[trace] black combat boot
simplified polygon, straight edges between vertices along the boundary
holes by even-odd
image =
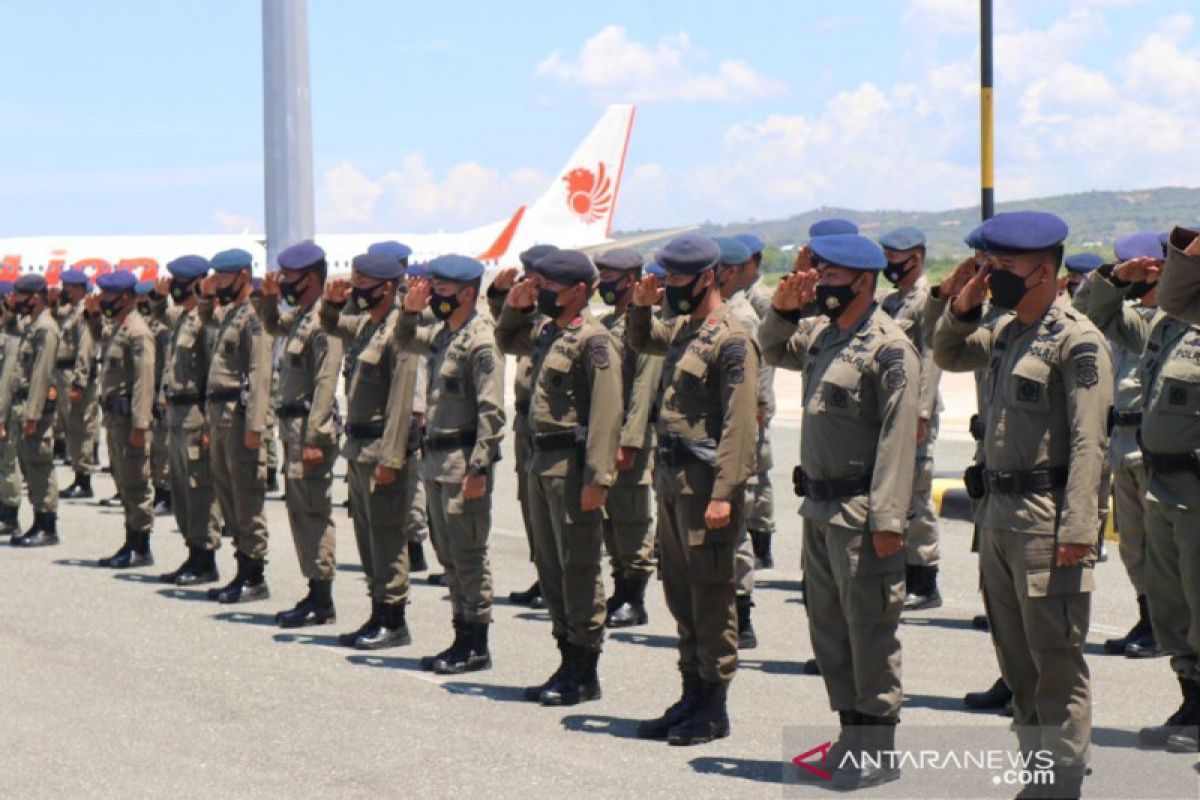
[[[996,680],[992,687],[985,691],[968,693],[964,698],[963,702],[969,708],[976,710],[1002,710],[1012,699],[1012,693],[1002,677]]]
[[[432,573],[427,576],[426,581],[429,585],[443,587],[447,586],[447,577],[445,573]]]
[[[123,505],[119,489],[111,497],[99,500],[99,505],[103,507],[119,507]]]
[[[180,574],[194,569],[198,551],[196,548],[189,547],[187,556],[183,563],[173,571],[163,573],[158,576],[158,582],[166,584],[175,584]]]
[[[668,744],[675,746],[688,746],[707,743],[730,735],[730,725],[727,710],[727,697],[729,682],[712,682],[701,679],[698,696],[691,713],[681,722],[671,728],[668,733]]]
[[[751,610],[754,606],[751,595],[739,595],[736,599],[736,604],[738,627],[738,650],[756,649],[758,642],[751,618]]]
[[[492,665],[488,644],[489,623],[471,623],[463,622],[464,631],[460,646],[456,649],[452,648],[445,657],[437,659],[433,665],[433,671],[438,674],[458,674],[489,669]]]
[[[90,474],[76,472],[74,483],[59,493],[62,499],[85,499],[92,498],[94,494],[91,484]]]
[[[379,625],[379,619],[382,605],[378,602],[372,601],[372,608],[371,613],[366,621],[357,629],[351,632],[339,635],[337,641],[340,646],[349,647],[354,647],[359,637],[367,633],[376,629]]]
[[[216,551],[203,548],[197,548],[194,553],[194,561],[192,567],[180,571],[174,581],[177,586],[188,586],[218,582],[220,578],[216,562]]]
[[[267,472],[266,492],[271,493],[279,492],[278,473],[277,469],[269,468]]]
[[[847,753],[853,749],[858,726],[861,725],[861,718],[857,711],[851,710],[838,711],[839,721],[839,734],[827,753],[826,760],[831,772],[835,772],[842,766],[842,762]]]
[[[768,531],[749,530],[753,552],[755,557],[755,569],[770,569],[774,567],[772,551],[772,533]]]
[[[420,667],[425,671],[433,671],[435,665],[438,661],[447,659],[456,649],[462,647],[462,640],[465,635],[465,621],[460,615],[455,614],[452,620],[452,626],[454,630],[454,637],[452,642],[446,649],[432,656],[425,656],[421,658]]]
[[[231,582],[221,589],[209,589],[208,598],[223,604],[234,604],[268,599],[270,595],[264,576],[264,562],[260,559],[255,559],[239,551],[234,554],[238,569]]]
[[[977,630],[984,631],[990,630],[990,624],[985,613],[973,616],[972,621],[972,627]]]
[[[1200,725],[1196,720],[1200,717],[1200,683],[1190,679],[1178,678],[1182,696],[1181,706],[1161,725],[1142,728],[1138,734],[1139,745],[1150,748],[1164,748],[1174,736],[1185,733],[1184,728],[1189,725]]]
[[[404,603],[398,604],[381,604],[378,619],[378,624],[373,628],[361,634],[354,643],[355,649],[372,651],[397,647],[411,644],[411,637],[406,623]]]
[[[620,585],[624,587],[623,602],[611,610],[606,620],[607,627],[616,628],[639,626],[648,624],[648,615],[645,607],[644,598],[647,585],[650,577],[648,573],[640,573],[628,578],[623,578]]]
[[[613,573],[614,592],[608,597],[605,604],[605,609],[606,625],[608,625],[607,621],[617,609],[626,603],[628,589],[623,575],[619,573]]]
[[[702,681],[696,672],[681,670],[682,690],[679,700],[665,710],[660,717],[638,723],[637,736],[644,739],[665,740],[672,728],[680,724],[690,716],[700,695]]]
[[[292,609],[277,613],[276,622],[282,628],[297,628],[336,623],[336,612],[332,598],[332,580],[309,580],[309,593]]]
[[[20,532],[18,516],[19,507],[0,504],[0,536],[19,536]]]
[[[545,601],[538,581],[535,581],[526,591],[514,591],[509,594],[509,601],[515,604],[527,606],[534,608],[545,608]]]
[[[831,783],[835,789],[846,791],[870,787],[897,780],[900,776],[900,769],[895,763],[895,730],[899,718],[875,716],[859,713],[855,732],[850,738],[849,746],[855,757],[847,760],[834,772]]]
[[[424,572],[428,570],[428,564],[425,555],[422,542],[418,541],[410,541],[407,546],[409,558],[409,573],[416,573]]]
[[[531,702],[538,702],[543,692],[557,683],[563,676],[568,668],[568,645],[566,639],[555,636],[556,646],[560,654],[560,663],[556,669],[545,682],[538,685],[526,687],[523,692],[524,699]]]
[[[1148,600],[1146,595],[1142,595],[1138,597],[1139,615],[1139,621],[1130,632],[1124,653],[1126,657],[1135,658],[1152,658],[1164,655],[1155,636],[1149,614]],[[1108,641],[1104,648],[1108,652]]]
[[[57,533],[57,514],[50,512],[40,512],[35,515],[33,527],[21,537],[13,537],[11,543],[16,546],[25,548],[50,546],[59,545],[59,537]]]
[[[153,512],[157,515],[167,515],[171,513],[172,509],[172,495],[169,489],[156,487],[154,491],[154,503]]]
[[[559,680],[546,687],[539,696],[539,702],[546,706],[572,706],[584,702],[599,699],[602,695],[597,672],[599,652],[574,645],[567,642],[567,666]]]
[[[127,527],[125,542],[113,556],[98,559],[99,566],[114,569],[124,569],[151,566],[155,563],[149,547],[149,534],[136,532]]]
[[[908,582],[906,595],[903,606],[904,611],[915,611],[932,609],[941,607],[943,602],[937,584],[938,568],[932,566],[910,565],[907,569]]]
[[[53,459],[59,461],[69,463],[69,459],[67,445],[65,439],[58,439],[54,441],[53,450]]]

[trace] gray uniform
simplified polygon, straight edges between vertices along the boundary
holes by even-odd
[[[36,514],[57,514],[58,488],[53,469],[54,426],[58,397],[54,381],[54,368],[60,336],[58,325],[48,310],[44,310],[35,320],[27,321],[18,350],[18,369],[13,386],[11,419],[14,425],[9,435],[18,437],[18,461],[28,489],[30,502]],[[24,425],[30,421],[36,421],[36,430],[32,436],[25,436]]]
[[[774,366],[763,362],[760,366],[760,404],[765,401],[764,426],[760,428],[756,453],[755,473],[747,480],[745,525],[748,531],[772,536],[775,531],[773,492],[770,476],[773,460],[769,431],[770,424],[776,409],[776,400],[774,390]],[[744,292],[757,317],[757,323],[748,331],[756,337],[758,327],[771,309],[773,294],[760,278]]]
[[[21,475],[18,465],[17,444],[22,434],[21,425],[13,411],[12,396],[19,368],[19,352],[21,337],[6,326],[0,332],[0,422],[5,426],[6,434],[0,442],[0,503],[15,527],[16,513],[20,505]],[[9,520],[0,520],[3,524]],[[7,317],[13,312],[6,312]]]
[[[91,475],[95,468],[94,458],[99,432],[99,409],[97,403],[98,384],[93,380],[95,376],[94,361],[97,349],[95,340],[88,333],[83,317],[83,301],[71,305],[66,305],[60,309],[61,339],[56,364],[60,402],[59,421],[64,427],[71,466],[76,475]],[[67,398],[72,387],[83,389],[83,398],[77,404]]]
[[[151,453],[151,477],[156,501],[160,492],[171,490],[168,430],[168,421],[160,404],[156,402],[154,406]],[[145,317],[155,343],[154,376],[155,397],[160,396],[166,362],[166,355],[171,332],[167,325],[154,315]]]

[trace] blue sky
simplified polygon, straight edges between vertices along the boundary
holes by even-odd
[[[344,232],[450,230],[506,217],[540,192],[608,102],[636,101],[639,109],[615,223],[617,229],[776,216],[824,205],[935,209],[974,202],[977,192],[977,1],[973,0],[852,0],[836,3],[789,2],[419,3],[311,0],[309,9],[319,230]],[[7,0],[0,10],[6,68],[0,76],[0,236],[51,233],[185,233],[262,228],[260,5],[253,0],[92,3]],[[997,0],[998,197],[1006,199],[1072,191],[1198,184],[1200,149],[1194,146],[1195,97],[1200,83],[1200,39],[1194,2],[1179,0]]]

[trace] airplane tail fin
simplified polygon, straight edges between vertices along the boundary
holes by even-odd
[[[528,209],[521,222],[519,240],[521,249],[539,243],[549,243],[566,248],[579,248],[601,244],[608,240],[617,199],[629,139],[635,115],[635,107],[631,105],[611,105],[545,191]]]

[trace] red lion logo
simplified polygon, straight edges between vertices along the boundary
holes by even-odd
[[[563,179],[567,186],[567,205],[586,224],[595,223],[608,214],[612,204],[612,182],[607,173],[606,165],[600,161],[596,172],[583,168],[576,168],[567,173]]]

